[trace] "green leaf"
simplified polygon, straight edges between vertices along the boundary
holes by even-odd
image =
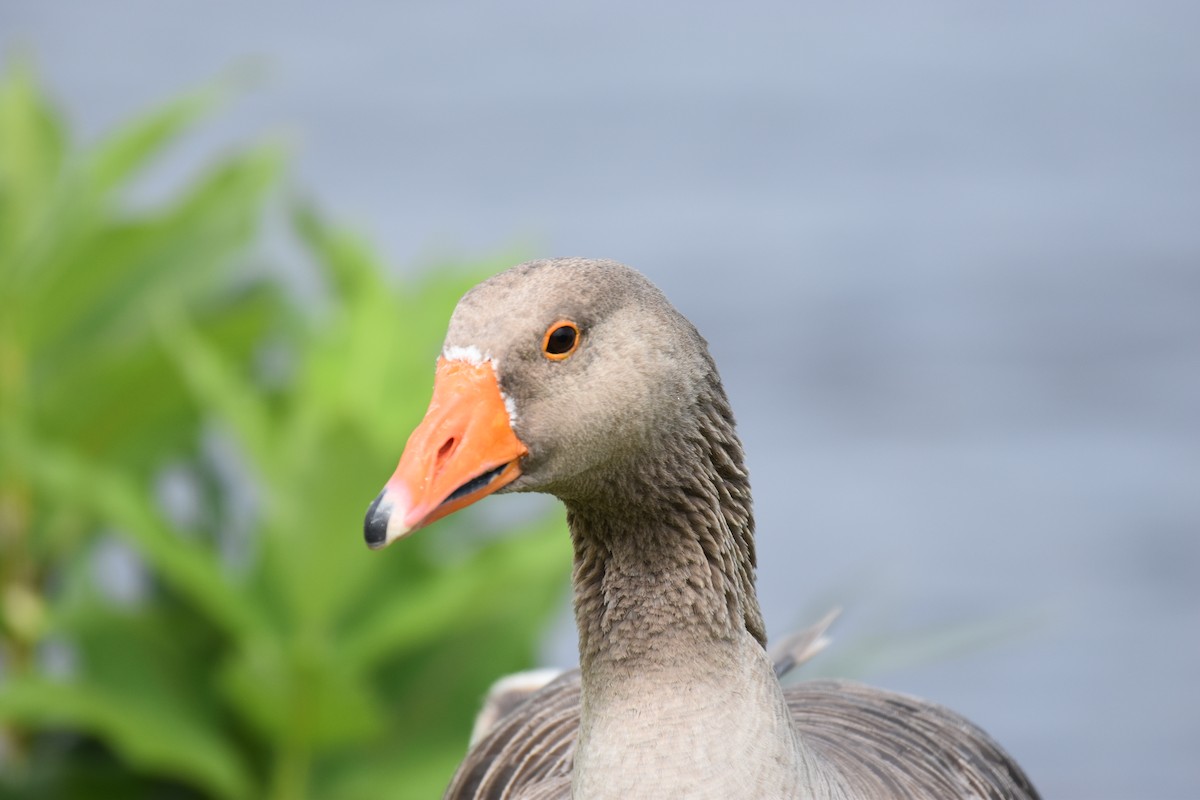
[[[146,772],[175,775],[218,797],[239,798],[253,796],[253,780],[242,758],[228,737],[225,721],[211,702],[216,694],[209,662],[212,632],[180,624],[186,612],[165,604],[146,609],[120,610],[107,605],[94,591],[75,592],[54,619],[58,633],[73,642],[77,664],[72,678],[54,680],[43,678],[20,679],[0,684],[0,719],[45,728],[69,727],[103,736],[130,766]]]
[[[141,118],[128,123],[95,146],[87,159],[88,188],[96,194],[102,195],[119,186],[134,175],[197,121],[212,111],[224,97],[225,93],[221,88],[212,86],[180,96]]]
[[[8,73],[0,83],[0,291],[10,281],[17,266],[13,255],[26,246],[41,223],[58,184],[66,147],[66,136],[59,117],[39,91],[28,63],[18,62],[10,66]]]
[[[190,600],[214,622],[236,638],[249,638],[265,628],[265,623],[243,592],[224,578],[216,559],[202,544],[176,536],[153,507],[149,498],[124,475],[59,449],[46,446],[32,447],[29,441],[7,440],[0,443],[0,456],[17,459],[24,464],[29,476],[42,491],[63,503],[84,509],[107,521],[176,589]]]
[[[236,757],[216,733],[193,726],[193,718],[178,713],[160,696],[113,695],[93,683],[60,683],[39,679],[9,681],[0,687],[0,717],[8,722],[45,727],[70,727],[104,737],[131,763],[145,770],[179,775],[207,789],[217,797],[238,798],[251,797],[249,780],[236,764]]]
[[[237,374],[233,366],[216,347],[202,337],[193,327],[184,310],[176,306],[156,309],[154,320],[158,336],[195,400],[214,414],[236,435],[243,449],[259,467],[269,469],[274,463],[273,427],[269,420],[269,415],[258,391],[245,377]]]
[[[149,310],[177,298],[193,297],[211,290],[237,253],[245,248],[257,229],[266,193],[274,186],[282,161],[278,149],[267,147],[232,157],[203,177],[170,211],[152,218],[107,226],[86,249],[71,253],[69,259],[46,267],[47,278],[35,301],[56,313],[37,316],[29,334],[42,359],[52,363],[68,360],[95,347],[150,334]]]
[[[449,749],[439,743],[435,745],[400,747],[394,745],[381,747],[336,765],[320,785],[320,796],[335,800],[421,800],[441,796],[465,751],[465,738],[460,748]]]
[[[304,748],[341,746],[364,741],[383,728],[380,704],[364,674],[343,660],[335,642],[319,636],[302,636],[291,639],[286,650],[261,639],[242,651],[221,672],[221,687],[233,708],[267,740],[286,746],[293,742]]]
[[[502,618],[521,608],[529,598],[557,597],[570,571],[569,539],[561,518],[556,515],[522,536],[497,540],[477,552],[453,570],[441,571],[423,581],[394,588],[360,618],[352,621],[342,646],[343,657],[352,663],[370,667],[392,654],[427,646],[452,631],[474,626],[481,617]]]

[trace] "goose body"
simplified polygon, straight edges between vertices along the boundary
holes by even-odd
[[[574,552],[573,585],[581,667],[549,682],[488,727],[468,753],[446,794],[447,798],[618,800],[633,798],[754,799],[1037,798],[1021,769],[984,732],[951,711],[920,700],[842,681],[804,682],[784,691],[765,647],[765,633],[754,587],[755,557],[750,489],[729,404],[703,338],[643,275],[612,261],[557,259],[521,264],[478,285],[462,298],[451,319],[429,411],[408,442],[395,474],[367,512],[367,543],[378,548],[497,490],[553,493],[565,503]]]

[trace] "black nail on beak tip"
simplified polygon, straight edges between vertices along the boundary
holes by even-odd
[[[364,535],[366,543],[371,549],[378,549],[386,545],[388,523],[392,512],[392,503],[385,501],[386,489],[376,497],[367,510],[364,522]]]

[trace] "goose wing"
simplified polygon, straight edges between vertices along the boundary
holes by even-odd
[[[472,733],[470,749],[445,795],[448,800],[551,800],[570,797],[570,771],[580,715],[580,675],[577,669],[558,673],[539,671],[501,678],[489,692]],[[835,609],[814,625],[782,639],[770,652],[777,676],[783,676],[820,652],[829,641],[824,635],[839,612]]]
[[[570,796],[570,776],[575,743],[580,721],[580,676],[578,669],[568,671],[533,693],[518,706],[495,722],[472,747],[461,764],[444,796],[446,800],[567,800]]]
[[[991,737],[968,720],[941,705],[843,680],[804,681],[784,690],[797,732],[839,777],[850,796],[902,800],[964,798],[975,800],[1038,800],[1038,794],[1020,767]]]
[[[784,690],[796,728],[851,797],[888,798],[895,800],[1038,800],[1038,794],[1016,762],[982,730],[959,715],[937,704],[843,680],[803,681]],[[580,686],[578,670],[570,670],[529,696],[526,701],[499,720],[468,753],[446,794],[447,800],[568,800],[574,747],[580,719]]]

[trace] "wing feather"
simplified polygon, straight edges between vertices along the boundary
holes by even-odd
[[[1038,800],[1037,792],[1015,761],[985,732],[961,716],[937,704],[843,680],[802,681],[784,690],[798,735],[822,762],[834,782],[844,787],[848,796],[892,800]],[[569,800],[572,762],[580,718],[580,671],[571,669],[538,689],[496,721],[470,749],[446,793],[445,800]],[[811,637],[786,641],[778,660],[786,672],[818,649],[829,618],[813,628]]]

